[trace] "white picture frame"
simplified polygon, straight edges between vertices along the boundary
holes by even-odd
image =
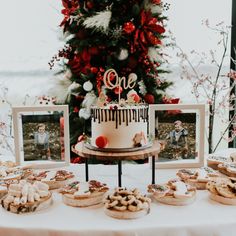
[[[29,166],[32,168],[55,168],[69,165],[70,161],[70,152],[69,129],[68,105],[47,105],[41,106],[29,106],[13,107],[12,110],[13,120],[14,136],[15,150],[16,162],[18,165]]]
[[[154,104],[149,106],[149,136],[160,141],[161,146],[161,150],[155,162],[155,168],[163,169],[166,168],[191,168],[202,167],[204,164],[204,154],[205,122],[205,104]],[[176,142],[177,138],[179,141],[182,134],[182,144],[180,141]],[[174,135],[178,135],[178,137],[174,137]],[[151,164],[151,159],[148,160]],[[171,124],[173,125],[170,130]]]

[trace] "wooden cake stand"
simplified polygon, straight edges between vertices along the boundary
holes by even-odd
[[[156,141],[151,146],[141,150],[124,152],[112,151],[113,152],[101,151],[93,150],[86,147],[83,142],[81,142],[72,147],[72,151],[82,157],[85,158],[85,167],[86,181],[89,181],[88,160],[90,158],[95,158],[99,160],[109,160],[109,161],[113,160],[117,160],[118,162],[118,186],[121,187],[122,185],[121,177],[122,173],[122,161],[125,160],[138,160],[145,159],[151,157],[152,163],[152,184],[155,184],[155,161],[158,157],[158,155],[160,151],[160,143]]]

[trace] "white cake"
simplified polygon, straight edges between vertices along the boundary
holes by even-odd
[[[91,122],[92,133],[91,138],[91,145],[96,147],[96,139],[99,137],[106,137],[107,143],[103,148],[116,148],[120,149],[125,148],[131,148],[143,146],[147,144],[147,134],[148,112],[148,105],[132,105],[120,106],[116,104],[111,104],[101,107],[95,106],[91,108],[92,121]]]

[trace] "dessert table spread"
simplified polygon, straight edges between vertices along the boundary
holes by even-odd
[[[85,208],[77,208],[63,205],[60,194],[55,190],[53,192],[53,204],[48,209],[32,213],[27,213],[23,215],[17,215],[0,208],[0,235],[17,236],[27,236],[32,235],[36,236],[63,235],[67,236],[84,235],[111,235],[138,236],[136,235],[181,236],[221,236],[226,235],[228,236],[235,235],[236,229],[236,206],[223,205],[209,199],[209,193],[205,190],[198,190],[196,200],[193,204],[186,206],[170,206],[159,203],[154,200],[152,201],[150,213],[142,218],[130,220],[121,220],[112,218],[104,214],[102,205]],[[148,184],[150,184],[151,174],[151,169],[150,164],[140,164],[124,164],[122,170],[123,186],[129,188],[139,188],[142,193],[146,193]],[[117,186],[116,176],[117,176],[116,165],[90,165],[90,179],[95,179],[108,184],[111,189]],[[165,170],[156,170],[156,183],[163,183],[170,179],[175,177],[176,170]],[[85,171],[84,165],[72,165],[66,168],[71,171],[74,171],[79,180],[84,181]]]

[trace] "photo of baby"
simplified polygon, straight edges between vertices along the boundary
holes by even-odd
[[[64,137],[60,137],[63,134],[60,120],[61,116],[57,111],[56,113],[50,114],[27,115],[23,115],[22,118],[23,143],[24,158],[26,162],[27,161],[45,160],[46,161],[62,161],[63,157],[62,149],[63,149],[62,141]]]
[[[46,159],[51,160],[50,152],[49,141],[50,134],[44,129],[46,129],[46,125],[43,123],[41,123],[37,125],[37,130],[38,131],[34,132],[34,137],[35,151],[35,155],[39,157],[42,157],[42,159]]]
[[[196,126],[197,118],[196,113],[181,113],[181,112],[174,114],[168,114],[162,111],[156,111],[155,117],[155,130],[156,136],[155,138],[159,140],[162,144],[162,151],[160,152],[158,161],[162,162],[165,161],[173,161],[187,159],[195,159],[197,155],[196,151],[197,149]]]

